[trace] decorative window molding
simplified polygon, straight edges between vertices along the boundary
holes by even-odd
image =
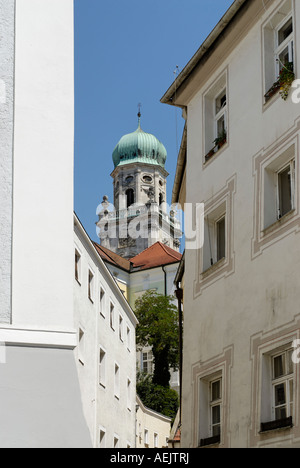
[[[300,400],[299,396],[300,380],[299,372],[290,369],[288,354],[292,346],[292,343],[300,337],[300,314],[294,320],[283,327],[279,327],[266,333],[262,332],[256,334],[251,337],[252,384],[251,395],[251,410],[249,434],[249,446],[256,447],[270,446],[281,433],[277,430],[285,430],[284,434],[285,438],[300,440],[299,409]],[[280,362],[274,363],[274,359],[284,355],[286,369],[284,369],[280,377],[280,372],[275,370],[275,365],[280,369]],[[285,387],[284,392],[280,389],[281,392],[276,402],[276,386],[285,384],[290,381],[289,388]],[[286,407],[286,412],[279,414],[283,407],[289,403],[289,408]],[[293,396],[290,392],[288,396],[288,390],[293,391]],[[287,401],[283,401],[283,395]]]
[[[272,245],[279,240],[293,232],[299,232],[300,228],[300,193],[298,185],[300,180],[299,145],[300,118],[295,123],[294,128],[289,131],[281,138],[265,150],[263,150],[254,156],[253,161],[254,193],[254,231],[252,241],[252,258],[254,258],[262,253],[264,249]],[[282,216],[280,212],[283,208],[283,204],[280,201],[280,174],[283,170],[288,168],[289,165],[290,180],[284,182],[290,184],[289,188],[291,192],[290,208],[285,208]]]
[[[226,277],[234,272],[234,237],[233,233],[234,219],[234,197],[236,190],[236,174],[228,180],[226,186],[213,197],[204,204],[204,216],[205,224],[204,243],[202,248],[197,250],[197,275],[194,287],[194,295],[197,296],[201,294],[202,290],[221,278]]]
[[[262,26],[262,38],[263,74],[264,104],[267,105],[273,96],[279,95],[280,87],[279,80],[279,75],[283,67],[291,63],[295,69],[295,35],[294,12],[294,7],[293,0],[284,0],[279,6],[268,18]]]
[[[233,346],[224,349],[223,353],[216,357],[207,361],[199,361],[192,366],[192,412],[193,416],[192,425],[192,447],[206,446],[216,444],[225,448],[229,448],[229,402],[230,392],[231,370],[233,363]],[[220,393],[213,403],[211,400],[212,384],[220,382],[222,386],[219,387]],[[214,420],[211,418],[214,410]],[[217,407],[217,411],[212,409]]]

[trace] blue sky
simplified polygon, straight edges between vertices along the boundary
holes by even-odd
[[[166,147],[168,154],[166,168],[170,174],[168,178],[168,202],[170,203],[177,159],[177,150],[180,145],[183,126],[181,111],[160,103],[160,99],[174,80],[174,72],[178,66],[181,71],[232,3],[231,0],[74,0],[75,6],[75,201],[75,210],[89,235],[93,240],[97,240],[95,224],[97,220],[96,209],[105,194],[113,203],[112,179],[110,175],[113,169],[112,152],[122,135],[135,131],[137,127],[138,102],[142,104],[142,116],[141,125],[143,130],[156,136]]]

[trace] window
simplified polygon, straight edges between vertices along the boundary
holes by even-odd
[[[114,449],[119,448],[119,436],[115,435],[114,434],[114,438],[113,445]]]
[[[293,350],[291,349],[272,358],[273,370],[273,380],[272,384],[273,388],[274,416],[275,420],[283,419],[293,415],[293,392],[294,374],[292,356]]]
[[[124,342],[123,341],[123,318],[120,314],[119,319],[119,337],[120,341]]]
[[[83,329],[84,328],[79,328],[78,337],[78,358],[80,362],[80,363],[84,365],[85,349],[85,333]]]
[[[206,446],[215,444],[219,444],[221,440],[222,424],[223,389],[222,388],[222,376],[218,373],[217,375],[202,379],[200,385],[202,408],[201,407],[202,418],[201,423],[202,427],[200,433],[206,437],[200,439],[200,446]]]
[[[290,63],[294,63],[294,50],[293,27],[293,20],[292,15],[288,20],[284,19],[284,22],[280,24],[276,31],[276,40],[277,44],[276,55],[277,72],[279,76],[279,74],[283,67]]]
[[[127,208],[128,208],[132,205],[133,205],[135,201],[134,200],[134,190],[132,189],[128,189],[126,192],[126,196]]]
[[[75,251],[75,278],[80,285],[81,279],[81,257],[80,253],[76,250]]]
[[[156,433],[154,433],[154,448],[158,448],[158,444],[159,440],[158,439],[158,434]]]
[[[216,233],[217,253],[217,262],[225,257],[225,245],[226,247],[225,238],[225,230],[226,224],[225,217],[224,215],[221,219],[216,222]]]
[[[263,29],[264,57],[265,101],[267,102],[274,94],[278,93],[280,86],[278,81],[281,70],[287,65],[293,69],[294,59],[294,24],[293,19],[292,4],[291,0],[286,0],[268,22],[265,25]]]
[[[264,229],[265,229],[290,212],[295,209],[295,156],[295,147],[291,146],[278,157],[265,167],[264,176]]]
[[[152,351],[147,351],[149,352],[142,352],[142,369],[141,367],[142,372],[146,373],[147,374],[152,374],[153,372],[153,356]]]
[[[148,429],[145,429],[144,432],[144,442],[145,448],[149,448],[149,433]]]
[[[110,305],[110,327],[114,330],[115,330],[114,317],[114,306],[111,302]]]
[[[295,377],[294,372],[294,366],[292,359],[293,349],[289,347],[270,355],[269,363],[271,368],[269,373],[270,381],[271,394],[269,397],[265,394],[265,404],[268,400],[269,411],[268,413],[271,420],[267,422],[263,421],[261,425],[261,432],[263,432],[292,426],[294,403],[294,381]],[[265,413],[262,417],[266,417]],[[265,377],[268,375],[265,372]]]
[[[94,276],[92,272],[90,271],[89,270],[88,279],[88,297],[93,304],[94,301]]]
[[[130,412],[131,410],[131,380],[129,379],[127,379],[127,408]]]
[[[100,288],[100,295],[99,299],[100,315],[102,315],[105,319],[105,292],[101,286]]]
[[[204,272],[216,263],[220,261],[226,257],[226,204],[224,203],[216,209],[210,213],[206,215],[205,222],[204,233],[204,237],[203,268]]]
[[[211,437],[220,436],[221,432],[221,416],[222,394],[222,379],[217,380],[210,383],[210,403]]]
[[[131,331],[129,327],[127,325],[127,348],[129,352],[131,348]]]
[[[106,433],[105,429],[103,429],[101,428],[99,432],[99,448],[106,448]]]
[[[203,118],[204,124],[204,145],[205,161],[208,161],[227,141],[228,119],[228,107],[227,84],[227,77],[225,72],[211,87],[204,95],[204,114]]]
[[[295,160],[291,160],[288,165],[279,171],[277,175],[278,205],[278,217],[279,219],[286,214],[292,210],[294,205],[294,184],[295,164]]]
[[[99,360],[99,384],[103,387],[105,388],[106,386],[106,352],[101,348],[100,347]]]
[[[120,397],[120,369],[118,365],[116,364],[115,363],[114,378],[114,394],[117,399],[121,398]]]

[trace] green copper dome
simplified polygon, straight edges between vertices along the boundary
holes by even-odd
[[[138,129],[134,132],[122,137],[113,152],[113,160],[115,168],[127,164],[140,162],[154,165],[158,165],[164,168],[167,156],[167,152],[164,146],[154,135],[145,132],[141,129],[139,121]]]

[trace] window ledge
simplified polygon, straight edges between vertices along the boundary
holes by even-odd
[[[215,263],[207,269],[206,270],[202,272],[202,279],[204,279],[206,278],[214,272],[223,266],[226,262],[226,256]]]
[[[200,442],[199,448],[206,447],[216,446],[220,445],[221,439],[220,435],[218,436],[216,436],[205,439],[201,439]]]
[[[281,225],[285,223],[294,216],[295,212],[295,209],[293,209],[277,220],[272,224],[266,228],[262,230],[262,234],[265,236],[275,231],[280,228]]]
[[[260,434],[265,434],[270,432],[279,431],[290,429],[293,427],[293,422],[292,417],[289,417],[284,419],[272,421],[265,423],[261,423],[261,429]]]
[[[204,162],[204,166],[208,165],[209,164],[218,156],[229,146],[228,141],[227,141],[215,151],[214,154],[212,154],[210,155],[211,152],[210,151],[206,156],[205,154]]]

